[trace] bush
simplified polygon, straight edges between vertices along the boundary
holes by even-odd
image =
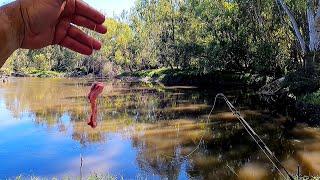
[[[320,105],[320,88],[319,90],[313,93],[309,94],[306,95],[301,97],[300,100],[306,103],[307,103],[315,105]]]
[[[54,71],[50,71],[38,70],[32,70],[28,73],[35,77],[39,77],[43,78],[48,77],[61,77],[62,75],[63,74]]]
[[[299,96],[315,92],[316,91],[320,88],[319,76],[318,76],[315,74],[309,74],[304,71],[304,70],[300,70],[289,74],[286,78],[284,86],[289,88],[290,92],[291,92],[294,94]]]

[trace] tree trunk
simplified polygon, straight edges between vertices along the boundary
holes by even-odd
[[[307,0],[307,17],[308,27],[309,41],[308,48],[298,26],[297,22],[293,15],[286,4],[285,4],[284,0],[276,0],[281,6],[289,18],[294,31],[301,48],[303,57],[304,55],[304,68],[307,74],[310,75],[314,75],[316,69],[315,65],[320,62],[316,60],[320,56],[318,56],[320,49],[320,1],[318,2],[317,3],[317,7],[314,6],[314,1],[312,0]]]
[[[306,53],[304,57],[304,68],[307,74],[307,76],[313,76],[315,73],[315,60],[317,57],[316,52],[308,52],[310,53]]]
[[[315,27],[315,20],[313,4],[312,0],[308,0],[307,5],[307,18],[308,22],[309,38],[309,51],[311,52],[316,51],[317,37],[317,33]]]
[[[304,54],[308,51],[307,50],[306,44],[301,32],[300,32],[298,24],[294,16],[291,11],[290,11],[288,6],[287,6],[283,0],[276,0],[276,2],[278,2],[280,4],[284,11],[287,15],[289,18],[295,34],[297,39],[299,43],[301,48],[302,54]]]

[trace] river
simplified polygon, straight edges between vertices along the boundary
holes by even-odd
[[[217,104],[217,108],[207,122],[208,116],[213,103],[214,96],[219,90],[207,90],[189,86],[169,86],[117,81],[107,81],[102,97],[98,100],[99,111],[98,126],[95,130],[85,124],[89,117],[90,107],[86,97],[92,81],[83,79],[51,79],[29,78],[10,78],[8,83],[0,84],[0,179],[13,178],[20,175],[52,178],[75,177],[86,177],[92,174],[108,174],[119,178],[130,179],[274,179],[281,178],[278,173],[244,129],[222,101]],[[284,124],[292,118],[277,114],[259,106],[256,99],[251,97],[247,92],[238,90],[227,90],[226,94],[247,120],[289,171],[295,174],[299,165],[303,175],[320,175],[320,128],[310,127],[302,123],[288,129]]]

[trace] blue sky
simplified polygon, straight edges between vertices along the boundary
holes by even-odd
[[[136,0],[83,0],[86,2],[97,9],[107,13],[108,16],[119,15],[120,15],[123,10],[128,10],[134,5],[134,1]],[[13,1],[14,0],[0,0],[0,5]]]
[[[132,6],[133,8],[135,0],[83,0],[86,2],[97,9],[107,13],[110,17],[111,16],[114,14],[119,15],[124,10],[129,10]]]

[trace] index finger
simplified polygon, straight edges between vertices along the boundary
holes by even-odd
[[[76,0],[76,7],[75,11],[77,15],[80,15],[86,17],[90,19],[98,24],[102,24],[105,20],[105,16],[101,13],[88,5],[81,0]]]

